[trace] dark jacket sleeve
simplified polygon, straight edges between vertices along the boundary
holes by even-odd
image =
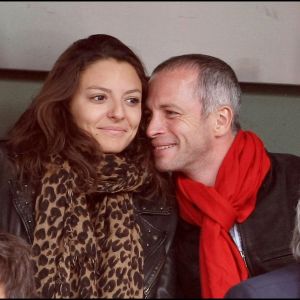
[[[174,239],[177,222],[177,210],[175,198],[166,203],[162,202],[159,198],[153,199],[156,201],[151,201],[135,197],[135,205],[136,219],[140,227],[142,234],[142,241],[144,256],[144,286],[145,298],[174,298],[176,294],[176,270],[174,250]]]
[[[166,254],[167,252],[165,263],[161,271],[158,285],[156,294],[156,298],[176,298],[177,294],[177,271],[175,257],[175,234],[177,226],[178,218],[178,209],[175,195],[173,198],[169,199],[172,208],[171,211],[171,215],[164,223],[163,228],[166,230],[168,238],[165,246]]]
[[[174,247],[172,244],[167,256],[166,261],[160,275],[160,278],[155,298],[161,299],[162,298],[175,298],[176,294],[176,277],[177,279],[175,267],[176,269]]]

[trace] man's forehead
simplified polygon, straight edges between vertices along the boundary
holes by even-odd
[[[158,78],[161,79],[165,77],[172,77],[176,78],[177,77],[178,79],[183,77],[184,78],[189,77],[195,79],[198,75],[197,71],[195,69],[182,66],[177,68],[166,69],[162,70],[157,73],[153,74],[150,78],[149,83],[150,83]]]
[[[153,97],[157,97],[168,98],[172,94],[179,94],[177,93],[185,94],[189,94],[193,93],[194,94],[197,90],[198,84],[198,80],[197,73],[193,70],[189,70],[180,68],[182,69],[176,70],[164,70],[152,76],[149,82],[148,99]]]

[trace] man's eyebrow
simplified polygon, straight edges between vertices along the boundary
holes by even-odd
[[[158,108],[163,110],[164,109],[173,109],[182,110],[182,108],[174,104],[160,104]],[[149,110],[151,110],[148,103],[146,103],[146,108]]]
[[[161,109],[181,109],[181,108],[174,104],[162,104],[158,107]]]

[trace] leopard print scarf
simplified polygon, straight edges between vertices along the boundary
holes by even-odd
[[[136,190],[150,178],[141,168],[128,163],[124,157],[109,154],[105,155],[100,167],[99,172],[103,183],[97,187],[97,192],[87,195],[79,192],[76,188],[77,177],[67,161],[63,161],[58,157],[54,157],[54,163],[49,164],[46,172],[42,180],[41,190],[36,199],[36,225],[34,233],[33,252],[33,258],[36,267],[35,274],[38,292],[42,297],[51,298],[143,298],[143,255],[140,229],[134,218],[132,192]]]

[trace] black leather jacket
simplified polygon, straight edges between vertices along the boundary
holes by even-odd
[[[296,206],[300,197],[300,157],[286,154],[274,154],[268,153],[271,160],[271,168],[259,190],[255,210],[245,222],[236,225],[240,236],[243,250],[250,277],[271,271],[286,265],[294,261],[290,248],[290,244],[294,227],[296,214]],[[178,296],[188,298],[196,298],[200,297],[199,259],[199,228],[180,220],[178,225],[178,229],[176,235],[176,260],[178,272],[179,285]]]
[[[136,220],[141,228],[142,234],[143,251],[145,256],[144,261],[144,298],[170,298],[175,296],[176,285],[175,281],[176,279],[174,257],[174,251],[172,243],[175,232],[177,220],[176,201],[170,201],[169,205],[163,204],[159,200],[152,202],[141,199],[134,199]],[[16,180],[15,171],[10,161],[8,160],[4,150],[0,148],[0,207],[1,211],[0,224],[0,229],[21,236],[31,244],[33,240],[34,220],[34,212],[32,206],[32,194],[30,186],[23,184]]]

